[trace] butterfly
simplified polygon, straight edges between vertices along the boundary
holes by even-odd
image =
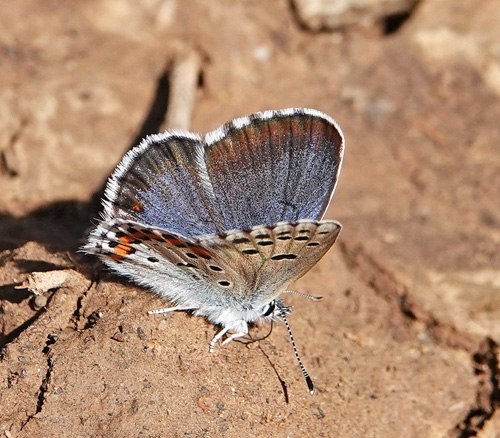
[[[149,136],[125,155],[108,180],[104,195],[102,219],[91,233],[83,250],[98,257],[115,272],[127,277],[173,303],[173,307],[150,312],[189,311],[221,327],[210,344],[210,352],[226,334],[225,344],[248,333],[248,324],[263,319],[281,319],[285,321],[297,359],[312,394],[315,388],[298,355],[286,317],[291,309],[279,297],[293,281],[299,278],[315,265],[334,243],[341,229],[339,222],[322,218],[332,198],[342,164],[344,141],[341,129],[332,118],[316,110],[291,108],[282,110],[261,112],[232,120],[204,136],[188,132],[172,131]]]

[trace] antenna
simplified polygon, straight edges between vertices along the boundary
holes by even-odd
[[[291,342],[294,352],[296,358],[298,362],[304,377],[310,393],[312,396],[314,393],[314,387],[313,383],[300,358],[292,333],[290,326],[285,315],[286,309],[281,303],[277,301],[276,305],[280,311],[280,316],[283,320],[286,326]]]
[[[281,293],[294,294],[295,294],[300,296],[311,300],[317,302],[322,300],[324,298],[320,296],[319,297],[292,290],[287,290]]]

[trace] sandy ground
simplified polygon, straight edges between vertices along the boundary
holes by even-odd
[[[499,344],[500,340],[500,51],[500,15],[495,1],[423,0],[402,14],[375,8],[361,17],[354,16],[333,27],[327,0],[311,22],[300,0],[197,1],[187,0],[37,2],[22,0],[3,5],[0,21],[0,295],[0,432],[7,437],[398,437],[500,438]],[[341,124],[348,144],[338,190],[326,216],[345,225],[337,245],[293,288],[324,297],[322,304],[286,295],[295,310],[290,320],[304,362],[318,388],[310,397],[298,368],[284,326],[278,324],[266,340],[246,345],[235,342],[208,354],[208,344],[215,330],[206,321],[183,314],[148,316],[145,311],[166,305],[148,292],[106,272],[96,260],[75,253],[98,213],[103,184],[122,155],[144,135],[160,131],[167,107],[171,60],[191,50],[199,54],[201,65],[190,129],[204,133],[232,118],[267,109],[308,106],[326,112]],[[254,327],[253,336],[266,334],[269,326]]]

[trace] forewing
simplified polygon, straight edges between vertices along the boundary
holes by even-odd
[[[219,217],[219,210],[211,192],[211,185],[204,169],[202,140],[196,134],[186,133],[167,133],[149,136],[139,145],[126,154],[108,181],[105,193],[105,219],[122,218],[187,236],[215,233],[223,219]]]
[[[206,169],[220,213],[223,217],[226,230],[239,229],[244,230],[259,225],[270,226],[281,221],[294,222],[300,219],[321,219],[332,197],[342,162],[344,142],[340,128],[331,118],[315,110],[301,109],[289,109],[278,111],[269,111],[233,120],[205,137],[206,148],[204,158]]]

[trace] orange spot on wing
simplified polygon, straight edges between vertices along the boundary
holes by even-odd
[[[114,249],[115,254],[116,254],[123,257],[124,256],[128,255],[131,251],[132,253],[132,247],[129,246],[124,244],[118,244]]]
[[[212,258],[212,254],[206,250],[200,247],[196,246],[190,246],[187,248],[195,254],[195,255],[206,258]]]
[[[118,239],[119,241],[126,244],[131,242],[135,240],[136,240],[136,236],[135,238],[133,234],[129,235],[123,236]]]
[[[133,205],[132,208],[133,210],[138,212],[141,211],[142,211],[142,206],[139,204],[137,203]]]
[[[108,254],[108,258],[109,257],[116,260],[122,260],[124,257],[118,254],[114,254],[114,253],[112,254]]]
[[[174,246],[185,246],[183,242],[181,240],[174,238],[169,238],[164,240],[166,241],[166,242]]]

